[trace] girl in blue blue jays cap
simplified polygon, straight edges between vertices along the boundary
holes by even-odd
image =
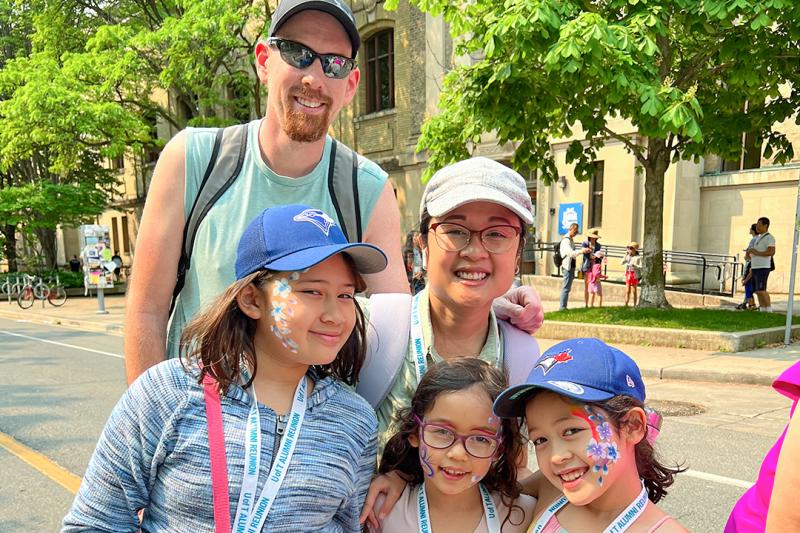
[[[659,416],[644,408],[645,390],[638,366],[627,355],[597,339],[585,338],[565,341],[552,347],[541,356],[524,384],[508,388],[495,400],[494,413],[501,417],[524,417],[541,472],[550,483],[541,483],[538,489],[539,498],[529,533],[548,533],[590,531],[683,532],[687,530],[655,505],[667,492],[680,468],[670,468],[660,464],[652,446],[660,424]]]
[[[240,240],[235,266],[237,280],[183,331],[181,360],[169,360],[148,370],[128,390],[113,411],[87,469],[83,483],[64,522],[63,531],[233,532],[361,531],[358,518],[375,463],[377,419],[369,404],[339,382],[353,385],[364,360],[364,321],[353,295],[364,287],[360,274],[378,272],[386,266],[386,256],[374,246],[348,243],[331,218],[321,211],[298,205],[266,209],[248,226]]]
[[[395,471],[408,483],[400,498],[379,528],[371,527],[372,532],[391,533],[456,531],[467,533],[523,533],[532,519],[536,498],[520,494],[515,460],[523,449],[517,420],[501,420],[492,414],[492,402],[507,385],[503,372],[479,359],[465,357],[452,361],[444,361],[433,365],[420,381],[408,408],[401,409],[396,416],[397,432],[387,441],[379,469],[381,473]]]

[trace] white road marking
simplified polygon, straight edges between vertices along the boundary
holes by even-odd
[[[29,336],[0,330],[0,333],[8,335],[42,342],[64,347],[76,349],[98,354],[105,355],[121,359],[125,358],[122,355],[83,347],[49,340]]]
[[[688,476],[717,483],[748,489],[752,487],[754,483],[724,476],[689,469],[678,475],[681,476]]]

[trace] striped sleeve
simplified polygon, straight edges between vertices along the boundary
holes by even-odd
[[[149,495],[159,467],[174,441],[173,436],[176,418],[186,400],[186,394],[181,392],[180,375],[169,370],[170,361],[150,369],[132,384],[114,408],[99,440],[75,499],[63,522],[62,533],[93,531],[104,532],[134,532],[139,530],[137,511],[149,505]]]

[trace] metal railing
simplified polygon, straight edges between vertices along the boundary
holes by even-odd
[[[738,255],[672,250],[663,250],[663,259],[665,267],[665,287],[674,291],[733,297],[736,292],[738,276],[742,271],[743,265]],[[672,282],[668,284],[666,275],[667,265],[695,266],[699,271],[699,282],[685,281],[681,283]],[[625,256],[627,246],[600,244],[606,258],[621,259]],[[545,257],[551,259],[555,242],[536,241],[530,250],[548,253]],[[709,275],[713,276],[713,279],[719,288],[708,288]],[[607,279],[603,282],[624,284],[623,280]],[[608,262],[604,266],[604,274],[608,274]],[[580,247],[580,242],[575,245]]]

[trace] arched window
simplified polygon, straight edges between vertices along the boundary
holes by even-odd
[[[372,113],[386,109],[394,108],[394,46],[393,30],[389,29],[377,33],[366,40],[364,55],[366,59],[366,87],[367,101],[366,109],[367,113]]]

